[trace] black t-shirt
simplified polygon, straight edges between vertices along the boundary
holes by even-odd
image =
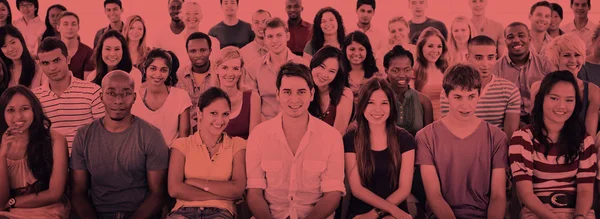
[[[391,186],[391,177],[399,177],[399,171],[390,176],[388,171],[390,167],[388,164],[391,158],[391,154],[389,152],[389,147],[381,151],[372,151],[374,156],[375,164],[374,172],[369,184],[365,188],[382,198],[385,199],[398,189]],[[401,148],[401,153],[416,149],[416,142],[413,136],[408,132],[402,128],[398,128],[398,142]],[[348,214],[351,215],[363,214],[373,209],[372,206],[353,196],[350,201],[350,204],[348,210]],[[344,149],[345,153],[355,153],[354,139],[355,135],[355,130],[346,133],[343,137]],[[405,205],[401,205],[403,210],[407,211]]]

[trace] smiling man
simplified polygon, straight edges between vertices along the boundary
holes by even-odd
[[[122,20],[121,21],[121,16],[123,12],[122,4],[121,0],[104,0],[104,11],[109,21],[109,26],[102,28],[98,30],[94,38],[94,48],[97,46],[98,42],[103,34],[109,30],[117,30],[120,32],[122,32],[124,24]]]
[[[262,104],[261,105],[262,121],[270,119],[276,116],[280,112],[279,103],[276,98],[276,90],[275,83],[279,69],[283,65],[289,62],[293,62],[305,64],[304,59],[292,53],[286,46],[290,36],[286,23],[277,16],[266,21],[265,36],[265,44],[269,52],[264,56],[250,64],[247,69],[246,80],[245,82],[247,87],[256,90],[260,95]]]
[[[25,39],[28,51],[32,54],[36,53],[35,49],[40,42],[42,35],[46,28],[44,22],[40,19],[38,15],[39,7],[39,0],[17,0],[16,3],[17,9],[22,13],[22,17],[16,20],[14,20],[12,24],[21,32]]]
[[[468,43],[468,52],[467,57],[470,64],[478,70],[481,78],[481,90],[474,115],[493,125],[503,129],[507,136],[512,136],[512,133],[519,127],[521,99],[518,88],[511,82],[505,79],[492,74],[492,69],[496,61],[496,46],[494,41],[490,38],[483,35],[472,38]],[[442,116],[446,116],[449,111],[449,102],[443,90],[440,95],[440,106]]]
[[[313,79],[307,66],[295,63],[286,63],[278,72],[275,80],[276,88],[276,95],[281,111],[276,117],[257,126],[248,138],[246,153],[247,186],[248,190],[247,198],[249,206],[255,218],[259,219],[270,218],[276,219],[321,218],[333,219],[333,214],[341,197],[345,194],[343,145],[341,134],[336,129],[319,119],[309,114],[308,108],[315,94]]]
[[[542,57],[531,51],[530,44],[531,40],[529,28],[524,24],[519,22],[515,22],[508,25],[504,32],[508,50],[508,54],[497,61],[492,70],[494,75],[508,80],[516,85],[519,89],[522,101],[521,108],[521,127],[525,124],[530,124],[530,108],[532,103],[530,97],[530,88],[534,82],[542,80],[547,73],[551,72],[551,67],[550,63],[546,58]]]
[[[183,0],[168,0],[168,10],[171,20],[169,24],[170,29],[173,34],[177,35],[181,33],[185,28],[185,23],[181,20],[180,16]]]
[[[591,0],[570,0],[570,6],[573,11],[574,17],[573,22],[569,22],[564,26],[561,29],[567,33],[572,32],[576,33],[586,44],[586,55],[589,56],[593,54],[592,38],[596,29],[598,25],[594,21],[589,20],[588,15],[591,8]]]
[[[547,44],[549,44],[552,38],[547,31],[549,27],[551,20],[552,7],[550,3],[546,1],[539,1],[532,6],[530,10],[529,18],[531,27],[530,33],[531,41],[531,45],[532,51],[538,54],[542,54]]]
[[[362,32],[367,35],[371,44],[373,52],[379,51],[387,42],[383,41],[382,37],[388,35],[383,33],[382,33],[374,27],[371,22],[375,14],[376,10],[376,0],[357,0],[356,7],[356,12],[358,21],[354,27],[348,28],[348,33],[354,32],[355,29]]]
[[[416,163],[420,168],[427,199],[431,212],[435,217],[427,218],[492,218],[499,219],[504,218],[506,206],[506,169],[508,165],[507,152],[508,140],[505,134],[497,127],[486,122],[475,115],[476,108],[481,90],[481,80],[479,71],[470,65],[458,64],[449,68],[444,75],[443,84],[444,93],[448,100],[449,110],[448,115],[420,130],[416,135],[417,145]]]
[[[256,37],[255,36],[254,40],[245,46],[240,50],[244,63],[251,63],[255,60],[265,55],[268,51],[265,45],[265,25],[267,20],[271,18],[271,14],[269,12],[262,9],[258,9],[252,16],[252,29]]]
[[[38,55],[40,66],[42,70],[48,78],[48,82],[33,90],[42,105],[46,114],[52,123],[52,128],[66,137],[68,143],[69,155],[71,152],[71,147],[77,129],[82,126],[89,124],[95,120],[100,118],[105,114],[104,106],[100,99],[101,90],[99,86],[93,83],[81,80],[73,76],[69,68],[70,59],[69,59],[66,45],[60,40],[54,37],[50,37],[43,40],[38,48]]]

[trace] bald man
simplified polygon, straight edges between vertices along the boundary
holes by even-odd
[[[116,70],[108,73],[103,79],[101,98],[106,110],[105,116],[89,124],[78,129],[74,140],[70,165],[72,177],[71,188],[72,207],[79,218],[159,218],[167,196],[166,181],[168,162],[168,148],[159,129],[131,114],[131,109],[136,97],[134,81],[125,71]],[[88,190],[91,194],[88,198]]]

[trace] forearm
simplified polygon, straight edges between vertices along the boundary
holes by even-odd
[[[97,218],[95,210],[87,196],[82,194],[73,194],[71,197],[71,205],[73,210],[79,218],[93,219]]]
[[[10,194],[10,186],[7,169],[7,164],[6,157],[4,156],[0,156],[0,206],[5,206],[9,198]]]
[[[447,202],[440,196],[441,197],[431,198],[427,197],[427,201],[431,208],[434,214],[439,218],[456,219],[456,218],[451,208]]]
[[[397,208],[397,205],[396,205],[381,197],[377,195],[363,187],[364,188],[350,188],[353,192],[353,196],[362,201],[375,208],[381,209],[382,210],[386,212],[390,212],[393,208]]]
[[[495,197],[491,198],[490,203],[488,207],[487,218],[490,219],[500,219],[504,218],[506,209],[506,196],[502,197]]]
[[[177,185],[172,185],[177,188],[176,191],[170,192],[171,197],[187,201],[196,201],[217,200],[234,200],[232,199],[231,199],[219,196],[206,192],[203,190],[191,185],[185,183],[181,183]]]
[[[405,188],[401,187],[389,196],[385,200],[391,203],[395,206],[397,206],[401,203],[403,202],[409,197],[410,193],[410,186],[408,186],[409,188]]]
[[[592,206],[594,194],[593,193],[593,189],[589,189],[591,190],[578,190],[576,203],[575,214],[581,214],[587,216]]]
[[[56,203],[60,201],[60,198],[64,195],[62,194],[53,194],[48,190],[37,193],[39,194],[33,193],[15,197],[16,203],[15,207],[22,208],[34,208],[41,207]]]
[[[262,196],[263,190],[261,189],[250,189],[248,193],[247,197],[247,201],[249,208],[253,215],[256,219],[270,219],[272,218],[268,204],[264,198],[263,194]],[[254,191],[250,191],[251,190],[256,190]],[[256,194],[259,193],[261,194]]]
[[[151,218],[154,216],[158,215],[162,210],[165,205],[166,195],[165,193],[161,192],[152,192],[137,209],[134,213],[130,218],[133,219],[138,219]]]
[[[316,204],[312,210],[307,216],[306,218],[317,219],[324,219],[332,215],[338,206],[340,201],[341,196],[341,192],[335,191],[333,192],[329,192],[324,195]]]
[[[530,195],[525,195],[519,197],[523,205],[533,212],[537,217],[542,218],[550,218],[554,217],[553,213],[549,210],[549,208],[542,203],[537,196],[533,194],[528,194]]]
[[[245,186],[242,182],[232,181],[210,181],[202,179],[186,179],[185,183],[201,189],[205,187],[209,188],[208,192],[215,195],[230,199],[238,199],[243,195]]]

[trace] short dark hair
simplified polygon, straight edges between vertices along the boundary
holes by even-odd
[[[264,23],[266,24],[266,28],[264,29],[271,28],[276,28],[283,27],[287,33],[288,31],[289,33],[289,29],[287,23],[282,20],[281,18],[277,17],[273,17],[269,19]]]
[[[80,20],[78,15],[76,13],[69,11],[65,11],[61,12],[58,16],[57,19],[59,21],[64,17],[71,16],[75,17],[78,23],[79,24],[80,24]]]
[[[414,66],[414,58],[412,53],[404,48],[404,47],[400,45],[395,45],[397,46],[394,46],[392,50],[391,50],[385,54],[383,64],[386,71],[389,67],[390,63],[392,59],[400,57],[405,57],[409,59],[411,64],[411,67]]]
[[[489,37],[485,35],[479,35],[477,36],[472,38],[468,40],[468,45],[470,46],[477,45],[496,46],[496,42],[492,39]]]
[[[197,105],[200,112],[202,112],[204,108],[205,108],[218,99],[222,98],[226,100],[230,108],[231,108],[231,102],[230,98],[227,93],[220,88],[216,87],[211,87],[205,91],[201,94],[198,100],[198,104]]]
[[[469,64],[465,64],[459,63],[448,68],[444,74],[443,82],[442,86],[446,95],[451,91],[458,88],[465,89],[470,91],[476,89],[480,94],[482,84],[481,83],[481,76],[476,68]]]
[[[504,31],[504,35],[506,36],[506,30],[509,28],[519,27],[520,26],[525,27],[527,35],[528,33],[529,35],[529,27],[525,24],[521,22],[513,22],[508,25],[507,26]]]
[[[38,15],[39,8],[39,4],[38,0],[16,0],[16,6],[19,11],[20,9],[20,3],[25,2],[29,2],[33,4],[34,4],[34,9],[35,7],[34,14],[36,18]]]
[[[222,5],[223,4],[223,0],[220,0],[220,4]],[[239,0],[236,0],[236,4],[239,5]]]
[[[588,7],[591,9],[591,0],[587,0]],[[570,5],[571,7],[574,3],[574,0],[570,0]]]
[[[561,19],[562,21],[563,17],[563,10],[561,6],[559,4],[555,3],[551,3],[552,12],[553,11],[557,12],[557,13]]]
[[[187,52],[189,42],[192,40],[200,39],[204,39],[207,41],[209,49],[210,50],[212,51],[212,41],[210,38],[210,36],[205,33],[201,32],[194,32],[187,38],[186,43],[186,50]]]
[[[374,11],[376,8],[376,1],[374,0],[357,0],[356,9],[357,10],[361,7],[359,6],[365,5],[363,4],[370,5],[373,9]]]
[[[536,8],[541,7],[547,7],[551,10],[552,10],[552,6],[551,5],[548,1],[545,0],[537,2],[531,6],[530,11],[530,15],[533,15],[533,11],[534,12]]]
[[[39,46],[38,47],[37,53],[43,53],[50,52],[56,49],[60,49],[62,54],[66,57],[68,57],[68,51],[66,45],[59,38],[55,37],[48,37],[41,41],[41,42]]]
[[[314,82],[312,76],[311,71],[308,66],[305,65],[292,62],[288,62],[282,66],[281,67],[278,73],[276,82],[276,86],[277,90],[279,90],[281,86],[282,79],[284,76],[291,77],[299,77],[305,80],[308,86],[311,91],[314,87]]]
[[[105,9],[106,7],[106,5],[109,4],[117,4],[121,10],[122,8],[122,4],[121,0],[105,0],[103,6],[104,4]]]

